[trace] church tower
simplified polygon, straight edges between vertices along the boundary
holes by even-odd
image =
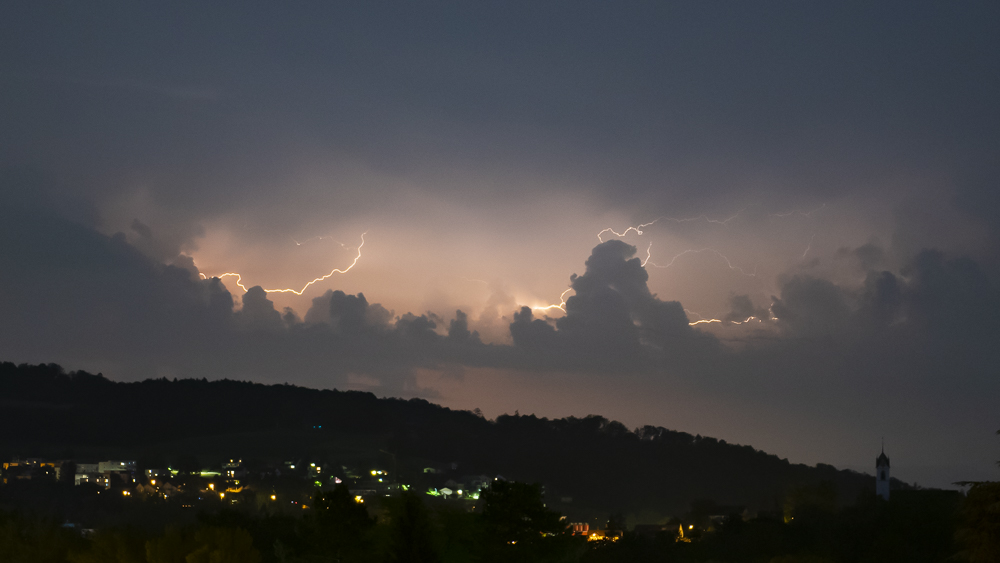
[[[876,495],[888,501],[890,492],[890,462],[888,457],[884,452],[884,445],[881,453],[876,460]]]

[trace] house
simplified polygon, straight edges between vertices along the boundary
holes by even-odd
[[[47,462],[38,458],[34,458],[22,459],[16,458],[8,462],[3,463],[3,482],[6,483],[10,480],[53,479],[57,477],[58,473],[58,469],[62,462]]]
[[[136,462],[133,460],[110,460],[108,461],[103,461],[98,463],[98,472],[102,473],[109,472],[127,472],[131,473],[136,471]]]

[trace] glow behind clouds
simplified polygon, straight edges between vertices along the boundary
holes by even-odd
[[[500,291],[517,304],[547,310],[556,316],[571,273],[575,273],[593,245],[586,225],[602,224],[596,207],[572,209],[564,204],[557,214],[537,209],[528,216],[515,205],[500,214],[500,221],[477,210],[449,211],[462,218],[450,222],[428,207],[417,214],[423,221],[407,216],[369,220],[355,219],[352,223],[382,225],[367,235],[370,242],[363,254],[344,242],[350,233],[330,228],[308,238],[296,231],[294,236],[271,228],[271,238],[258,232],[251,222],[235,227],[209,229],[192,255],[203,276],[223,276],[223,282],[237,295],[253,285],[262,285],[276,304],[304,314],[313,298],[332,288],[354,293],[361,291],[395,311],[429,311],[449,319],[456,308],[471,312],[474,321]],[[841,216],[855,211],[822,204],[812,209],[769,212],[759,205],[719,219],[705,215],[686,217],[661,217],[644,225],[601,229],[597,241],[618,237],[637,246],[650,276],[650,287],[658,294],[684,303],[692,321],[724,317],[732,294],[748,295],[765,310],[779,289],[778,276],[817,268],[824,261],[837,262],[830,252],[888,238],[886,225],[867,226],[863,232],[847,233],[838,228]],[[224,279],[229,267],[242,273],[245,287],[240,287],[234,276]],[[334,265],[338,266],[334,279],[313,277]],[[499,334],[499,342],[509,342],[509,335]],[[509,316],[513,309],[498,312]]]

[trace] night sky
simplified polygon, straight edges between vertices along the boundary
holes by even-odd
[[[996,476],[1000,399],[1000,8],[996,2],[335,3],[213,2],[39,3],[14,1],[0,19],[0,361],[58,363],[124,380],[164,377],[225,378],[371,391],[380,396],[420,397],[454,408],[555,417],[600,414],[634,426],[650,424],[752,445],[797,463],[828,463],[872,473],[883,436],[895,477],[929,487]]]

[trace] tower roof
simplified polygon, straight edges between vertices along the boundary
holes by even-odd
[[[876,467],[884,466],[889,467],[890,463],[888,456],[887,457],[883,450],[882,452],[877,458],[876,463]]]

